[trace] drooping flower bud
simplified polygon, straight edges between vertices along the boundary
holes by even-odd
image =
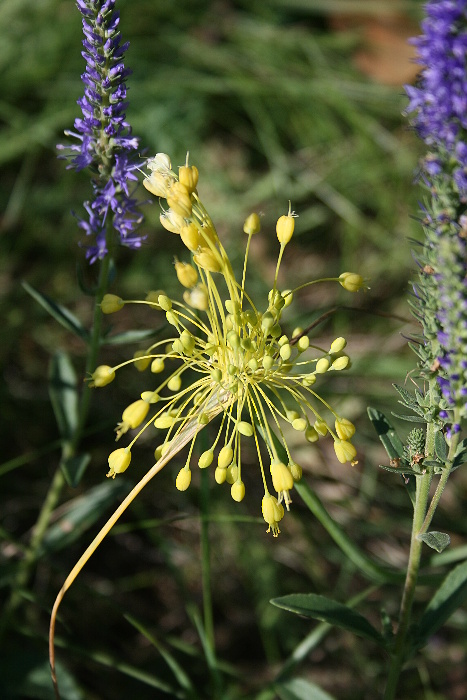
[[[122,420],[118,425],[116,430],[117,434],[117,440],[130,429],[134,429],[140,425],[146,417],[149,410],[149,403],[143,399],[139,399],[127,406],[122,415]]]
[[[340,463],[353,462],[357,454],[356,449],[353,444],[345,440],[339,439],[334,442],[334,448],[337,458]]]
[[[242,501],[245,495],[245,486],[242,480],[237,479],[231,486],[231,495],[234,501],[238,502]]]
[[[109,314],[114,313],[118,311],[123,308],[124,304],[123,300],[118,296],[113,294],[105,294],[100,305],[101,309],[104,314]]]
[[[186,247],[191,251],[196,252],[198,248],[203,246],[204,241],[198,229],[195,224],[191,222],[187,225],[182,227],[180,231],[180,235],[181,239]]]
[[[108,457],[109,471],[107,474],[107,477],[115,478],[115,474],[124,472],[128,467],[131,461],[131,452],[126,448],[120,448],[113,451]]]
[[[221,265],[220,261],[209,248],[201,248],[198,253],[193,256],[195,262],[202,268],[210,272],[219,272],[221,269]]]
[[[198,274],[195,268],[191,265],[187,263],[177,261],[175,264],[175,268],[178,280],[183,286],[187,288],[191,288],[195,286],[197,282],[198,278]]]
[[[364,285],[364,281],[362,276],[356,273],[344,272],[339,277],[339,283],[348,291],[352,292],[356,292],[360,290]]]
[[[294,230],[295,223],[294,218],[294,214],[291,212],[289,204],[289,211],[287,215],[284,215],[279,218],[276,225],[276,229],[277,237],[280,243],[284,246],[291,240]]]
[[[190,194],[196,189],[198,182],[199,174],[198,169],[194,166],[187,165],[179,167],[179,179],[180,183],[184,185]]]
[[[353,423],[347,419],[338,417],[335,421],[335,429],[338,436],[341,440],[349,440],[355,433],[355,427]]]
[[[89,387],[102,387],[110,383],[114,380],[115,376],[115,372],[113,368],[109,366],[105,365],[99,365],[91,375],[91,380],[89,383]]]
[[[278,524],[284,515],[284,509],[282,505],[278,503],[275,497],[271,496],[268,492],[262,499],[262,511],[263,517],[269,527],[267,531],[268,532],[272,531],[274,537],[277,537],[280,532]]]
[[[183,467],[179,472],[176,479],[176,487],[179,491],[183,491],[187,490],[191,482],[191,478],[192,474],[190,469]]]

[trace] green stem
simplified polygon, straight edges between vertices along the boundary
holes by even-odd
[[[419,572],[423,542],[419,537],[422,531],[427,512],[430,488],[432,480],[432,471],[416,477],[416,496],[409,556],[406,577],[399,615],[398,626],[389,668],[384,696],[384,700],[394,700],[396,693],[400,675],[404,664],[407,634],[411,619],[413,603]],[[425,453],[428,458],[433,459],[436,429],[434,423],[428,423],[427,428]],[[432,393],[432,386],[430,386],[429,392]]]
[[[203,604],[205,635],[207,640],[213,652],[215,652],[215,641],[212,599],[211,582],[210,549],[209,534],[209,481],[207,469],[201,469],[201,476],[200,504],[201,508],[201,554],[202,586]]]
[[[90,386],[86,382],[81,395],[79,409],[79,417],[76,429],[70,440],[62,444],[62,454],[60,464],[55,472],[33,529],[31,539],[25,555],[19,564],[13,583],[10,596],[5,606],[0,623],[0,640],[2,639],[14,614],[21,604],[23,591],[27,584],[33,569],[53,512],[59,501],[66,482],[61,465],[65,460],[75,455],[80,443],[88,414],[90,401]],[[100,343],[102,327],[102,314],[100,303],[107,289],[110,265],[110,256],[106,255],[102,263],[99,275],[99,282],[96,295],[92,330],[89,343],[86,364],[86,374],[88,375],[95,369]],[[108,230],[108,237],[113,233]]]

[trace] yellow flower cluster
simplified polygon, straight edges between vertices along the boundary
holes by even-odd
[[[198,467],[209,468],[217,456],[214,478],[218,484],[229,483],[233,500],[241,501],[246,493],[242,477],[241,445],[243,439],[255,442],[264,489],[262,504],[263,517],[275,537],[279,532],[279,523],[291,503],[290,492],[295,481],[301,478],[302,469],[292,458],[282,429],[287,422],[311,444],[328,433],[332,436],[337,458],[342,463],[355,460],[356,451],[350,440],[356,430],[351,422],[339,416],[312,388],[322,374],[346,369],[349,365],[345,338],[336,338],[328,349],[312,346],[304,330],[296,327],[288,336],[281,326],[283,312],[293,301],[294,290],[279,290],[276,284],[284,250],[294,234],[295,216],[291,209],[277,221],[276,234],[280,245],[273,287],[262,305],[255,303],[244,288],[251,237],[260,231],[260,218],[255,212],[246,219],[243,229],[248,236],[241,283],[237,281],[228,256],[197,191],[198,169],[187,162],[174,173],[168,155],[159,154],[147,162],[149,172],[143,183],[147,190],[168,203],[160,217],[163,227],[179,236],[191,256],[188,262],[175,261],[175,273],[184,290],[182,303],[160,292],[150,292],[143,302],[163,312],[174,332],[173,337],[155,343],[117,367],[99,366],[91,377],[92,386],[103,387],[114,379],[116,370],[133,361],[141,371],[149,367],[152,375],[164,372],[164,380],[156,387],[143,392],[140,398],[125,409],[117,429],[117,440],[129,430],[140,429],[127,447],[115,450],[109,457],[109,477],[125,471],[130,464],[132,447],[142,432],[152,427],[164,432],[164,439],[154,452],[158,461],[171,447],[190,443],[187,459],[176,479],[176,487],[182,491],[190,486],[194,446],[198,432],[220,413],[220,425],[211,447],[199,456]],[[339,277],[309,282],[336,281],[349,291],[358,291],[364,284],[360,274],[346,272]],[[112,313],[132,302],[108,293],[102,301],[102,312]],[[287,465],[280,459],[276,447],[278,438],[282,442],[287,458]],[[323,408],[333,416],[333,427],[321,413]],[[264,443],[268,458],[266,470],[260,440]],[[270,493],[270,482],[276,495]]]

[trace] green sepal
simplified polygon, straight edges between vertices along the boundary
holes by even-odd
[[[89,333],[82,325],[78,318],[66,308],[54,301],[46,295],[40,292],[23,280],[22,285],[25,290],[54,318],[64,327],[86,342],[89,342]]]
[[[91,455],[88,453],[82,453],[84,454],[74,456],[64,460],[61,462],[60,466],[63,472],[67,482],[72,488],[76,488],[79,484],[91,459]]]
[[[110,336],[104,337],[101,341],[101,345],[118,345],[132,343],[142,342],[146,340],[151,339],[159,335],[167,326],[161,326],[156,329],[138,329],[126,331]]]
[[[66,441],[71,439],[74,434],[79,422],[79,407],[77,385],[77,379],[75,371],[68,354],[64,351],[59,350],[52,357],[49,365],[48,382],[49,394],[52,405],[61,437]]]
[[[321,595],[311,593],[307,594],[291,594],[270,600],[271,604],[293,613],[322,621],[352,632],[356,635],[372,640],[381,646],[386,648],[386,642],[382,636],[368,621],[365,617],[351,608],[341,603]]]
[[[449,618],[467,599],[467,561],[465,561],[453,569],[446,577],[428,604],[417,625],[412,632],[411,637],[411,644],[413,652],[421,648],[428,640]]]
[[[445,533],[440,532],[436,531],[431,531],[417,536],[418,540],[422,541],[431,548],[440,553],[448,547],[450,543],[450,537]]]

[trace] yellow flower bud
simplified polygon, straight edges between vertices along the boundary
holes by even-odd
[[[356,273],[344,272],[339,277],[339,283],[348,291],[352,292],[356,292],[360,290],[364,285],[364,281],[362,276]]]
[[[272,496],[268,493],[262,498],[262,511],[263,517],[269,527],[267,531],[268,532],[272,531],[274,537],[277,537],[280,532],[278,524],[284,515],[284,510],[281,504]]]
[[[260,218],[257,213],[252,213],[246,219],[243,226],[243,230],[246,234],[251,235],[255,234],[259,232],[261,227]]]
[[[231,495],[233,500],[237,502],[241,502],[245,495],[245,485],[241,480],[237,479],[231,486]]]
[[[215,479],[216,483],[220,485],[221,484],[225,482],[227,477],[227,469],[226,467],[222,468],[221,467],[217,467],[215,471]]]
[[[284,246],[291,240],[294,230],[295,223],[293,213],[291,212],[289,206],[289,213],[280,217],[277,222],[276,229],[277,237],[280,243]]]
[[[179,472],[176,479],[176,487],[179,491],[183,491],[187,490],[191,482],[191,478],[192,474],[190,469],[183,467]]]
[[[165,429],[170,428],[173,424],[174,420],[172,416],[171,416],[166,412],[164,412],[156,418],[154,422],[154,426],[159,429]]]
[[[304,335],[304,336],[300,337],[296,344],[296,346],[299,352],[303,352],[308,349],[310,342],[308,336]]]
[[[191,265],[187,263],[177,261],[175,264],[175,268],[178,280],[184,287],[191,288],[195,286],[198,279],[198,274],[195,268]]]
[[[199,468],[203,469],[208,467],[210,466],[212,462],[214,457],[214,453],[213,449],[209,449],[201,454],[199,458],[198,463]]]
[[[237,424],[237,428],[238,432],[247,437],[251,437],[253,434],[253,427],[251,423],[245,421],[241,421]]]
[[[119,448],[111,453],[108,458],[109,470],[107,477],[115,478],[115,474],[124,472],[128,467],[131,461],[131,453],[128,448]]]
[[[221,269],[221,265],[220,261],[216,255],[208,248],[203,248],[199,249],[201,250],[193,256],[195,263],[204,269],[210,272],[219,272]]]
[[[332,362],[331,369],[338,371],[348,368],[350,362],[350,358],[346,355],[343,355],[337,358]]]
[[[168,311],[171,310],[172,306],[172,302],[171,302],[170,298],[163,294],[160,294],[158,298],[158,302],[160,306],[164,311]]]
[[[123,434],[127,432],[130,429],[134,429],[140,425],[146,417],[149,410],[149,403],[143,399],[139,399],[127,406],[122,415],[122,420],[119,424],[117,430],[117,439]]]
[[[186,186],[180,182],[175,182],[168,191],[166,199],[171,210],[183,218],[190,218],[192,211],[192,204],[190,194],[190,192]],[[179,232],[181,227],[180,225]]]
[[[280,355],[283,360],[286,361],[290,359],[292,352],[292,348],[290,344],[286,343],[280,347]]]
[[[199,174],[198,169],[194,166],[190,166],[187,165],[179,167],[179,181],[185,186],[189,193],[192,193],[196,189],[198,182]]]
[[[290,471],[287,469],[286,465],[281,462],[275,462],[271,464],[270,469],[273,485],[275,490],[279,493],[283,492],[287,492],[293,488],[293,478]]]
[[[339,439],[334,442],[334,448],[337,458],[340,463],[352,462],[355,458],[357,453],[355,448],[353,444],[345,440]]]
[[[102,387],[112,382],[115,377],[115,372],[113,368],[109,366],[105,365],[99,365],[91,375],[91,380],[89,383],[89,387]]]
[[[310,426],[305,432],[305,437],[308,442],[313,443],[319,440],[319,435],[315,428]]]
[[[281,295],[284,300],[284,308],[287,308],[292,303],[293,299],[293,294],[291,290],[285,290],[281,292]]]
[[[302,381],[304,386],[308,387],[313,385],[316,381],[316,377],[314,373],[311,373],[304,377]]]
[[[324,436],[327,434],[328,428],[327,424],[323,421],[319,419],[317,420],[316,420],[314,424],[314,428],[317,432],[319,435]]]
[[[338,436],[341,440],[348,440],[354,435],[355,431],[355,427],[353,423],[347,419],[338,417],[335,421],[335,429]]]
[[[177,392],[180,390],[182,382],[180,375],[176,375],[169,380],[167,384],[167,388],[171,391],[173,392]]]
[[[319,374],[324,373],[328,370],[330,366],[330,361],[326,358],[324,357],[319,360],[316,364],[315,372]]]
[[[294,462],[290,462],[288,466],[292,475],[294,482],[295,482],[299,481],[302,477],[302,475],[303,471],[301,466]]]
[[[156,358],[152,361],[151,366],[151,372],[154,373],[160,373],[164,371],[165,365],[164,360],[161,358]]]
[[[122,299],[116,295],[112,294],[105,294],[100,305],[101,309],[104,314],[110,314],[118,311],[125,305]]]
[[[330,354],[333,354],[341,352],[345,347],[347,343],[346,339],[342,337],[338,337],[331,343],[330,350]]]
[[[183,217],[176,212],[170,209],[165,212],[161,213],[160,217],[160,221],[163,227],[170,232],[177,234],[180,234],[181,228],[185,225],[185,221]]]
[[[151,290],[153,291],[148,292],[146,296],[145,300],[153,304],[157,304],[158,306],[158,299],[161,294],[165,294],[160,290],[156,290],[158,291]]]
[[[308,424],[307,420],[304,418],[298,418],[292,421],[292,426],[294,430],[301,432],[305,432],[307,428]]]
[[[196,252],[198,248],[203,246],[203,239],[200,234],[198,229],[194,223],[190,223],[190,224],[183,226],[180,231],[180,236],[185,246],[192,252]]]
[[[233,450],[230,445],[225,445],[220,451],[218,457],[218,464],[219,468],[226,468],[232,463],[233,455]]]
[[[153,404],[157,403],[160,399],[160,398],[159,394],[155,391],[145,391],[141,393],[141,398],[149,404]]]
[[[233,463],[226,469],[226,482],[232,485],[238,478],[238,474],[239,472],[237,464]]]
[[[139,372],[145,371],[151,362],[151,358],[146,351],[142,350],[138,350],[132,355],[135,360],[134,365]]]

